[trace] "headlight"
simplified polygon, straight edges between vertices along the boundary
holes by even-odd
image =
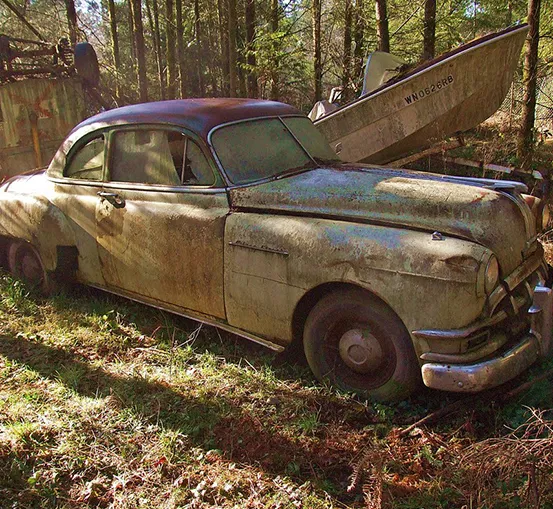
[[[485,269],[484,278],[484,288],[487,295],[490,295],[496,287],[499,280],[499,266],[497,258],[492,254],[488,261]]]

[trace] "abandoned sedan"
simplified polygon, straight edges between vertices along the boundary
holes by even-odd
[[[452,177],[342,163],[310,121],[291,106],[275,102],[232,99],[203,99],[151,103],[110,110],[87,120],[72,130],[47,169],[11,179],[0,188],[0,234],[3,262],[14,273],[48,291],[60,278],[71,279],[211,324],[279,350],[295,341],[303,342],[307,359],[316,377],[343,389],[381,400],[401,399],[417,388],[421,379],[431,388],[453,391],[478,391],[510,380],[551,349],[551,290],[544,286],[547,270],[537,236],[544,220],[539,201],[523,194],[525,187],[519,183]]]

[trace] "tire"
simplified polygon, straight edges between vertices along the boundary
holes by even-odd
[[[78,75],[90,86],[95,87],[98,85],[100,77],[99,66],[96,53],[92,45],[86,42],[75,44],[74,53],[74,64]]]
[[[307,318],[304,330],[304,347],[307,360],[316,378],[339,389],[356,393],[364,398],[380,401],[395,401],[404,399],[421,385],[421,376],[420,367],[408,332],[398,316],[384,303],[367,292],[359,289],[349,289],[334,292],[321,299],[313,308]]]
[[[45,270],[44,265],[38,252],[31,244],[21,241],[16,241],[9,244],[7,256],[8,268],[14,276],[24,281],[27,285],[31,286],[42,294],[47,295],[51,294],[55,289],[55,285],[50,274]]]

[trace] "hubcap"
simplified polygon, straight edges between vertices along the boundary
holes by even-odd
[[[28,281],[37,282],[42,279],[42,268],[36,257],[31,254],[26,253],[21,260],[21,271],[23,278]]]
[[[384,358],[384,354],[378,340],[367,329],[351,329],[344,333],[339,340],[339,353],[344,363],[353,370],[359,373],[368,373],[379,367],[382,363]]]

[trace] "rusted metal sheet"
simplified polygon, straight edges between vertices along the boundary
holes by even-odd
[[[461,237],[478,242],[493,251],[499,260],[503,271],[508,274],[522,262],[522,253],[526,248],[526,244],[536,236],[535,225],[530,217],[526,222],[527,207],[515,197],[480,187],[464,185],[461,180],[454,183],[443,176],[399,170],[350,166],[341,170],[331,169],[320,169],[277,181],[231,191],[231,201],[234,207],[292,213],[301,211],[301,215],[332,217],[341,221],[357,221],[372,222],[400,227],[430,230]]]
[[[140,124],[157,123],[180,125],[193,131],[205,139],[213,128],[222,124],[254,118],[294,115],[301,115],[301,112],[292,106],[274,101],[238,98],[195,98],[184,101],[177,100],[147,103],[127,106],[104,112],[91,117],[82,123],[78,128],[100,123],[107,125],[114,123]]]
[[[47,182],[48,198],[63,214],[74,239],[74,245],[78,247],[78,267],[75,275],[76,279],[84,283],[99,286],[105,285],[99,258],[96,236],[96,210],[99,200],[98,194],[102,189],[101,184],[93,185],[81,185],[77,182],[68,185],[55,182]]]
[[[48,79],[44,78],[18,81],[0,86],[0,178],[25,172],[48,163],[69,131],[86,116],[86,110],[82,87],[78,81],[73,79]]]
[[[399,314],[410,331],[419,328],[424,323],[465,325],[478,317],[485,301],[485,295],[477,295],[478,266],[487,249],[474,243],[449,237],[442,241],[433,241],[430,233],[397,228],[324,219],[265,214],[264,213],[232,213],[227,220],[225,236],[225,298],[228,320],[231,325],[280,341],[292,338],[292,316],[300,298],[319,285],[331,282],[350,283],[363,286],[389,304]],[[424,351],[424,341],[419,341],[419,348]],[[441,299],[427,298],[439,294]]]
[[[117,208],[107,200],[98,198],[95,214],[97,247],[103,277],[107,286],[123,289],[127,292],[220,318],[225,318],[223,283],[223,252],[224,222],[229,209],[226,193],[222,190],[217,193],[207,194],[167,191],[153,188],[141,189],[118,184],[115,191],[125,203],[125,207]]]
[[[454,133],[470,129],[488,118],[498,109],[509,90],[513,74],[517,67],[521,49],[528,30],[527,25],[521,25],[470,43],[413,70],[395,81],[317,120],[315,124],[343,160],[348,162],[387,163],[424,148]]]
[[[11,192],[0,192],[0,209],[2,213],[0,225],[0,236],[24,240],[34,245],[41,254],[43,264],[48,271],[55,271],[57,264],[57,246],[75,246],[75,240],[66,216],[49,199],[52,188],[52,183],[46,180],[44,172],[29,176],[22,176],[19,180],[5,186],[2,190]]]

